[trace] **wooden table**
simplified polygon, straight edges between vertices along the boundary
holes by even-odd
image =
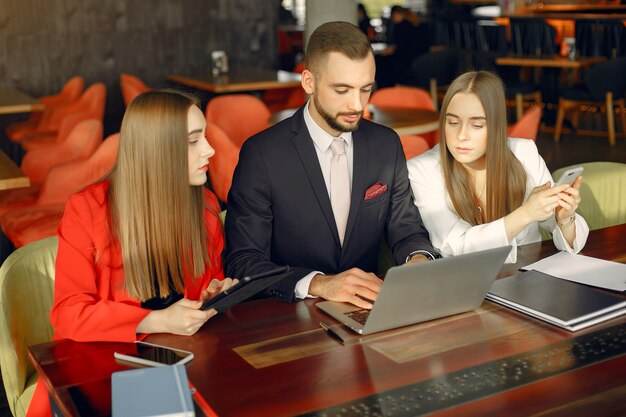
[[[210,72],[200,74],[184,75],[174,74],[168,75],[167,79],[178,83],[184,85],[209,91],[216,93],[227,93],[287,88],[297,87],[301,86],[301,74],[279,70],[279,71],[260,69],[248,69],[244,70],[231,71],[227,74],[217,76],[213,76]]]
[[[148,341],[194,351],[195,359],[187,365],[188,376],[197,389],[208,415],[233,416],[288,416],[299,415],[354,416],[357,410],[378,410],[382,415],[411,416],[431,412],[438,416],[524,416],[540,413],[551,416],[626,415],[626,316],[574,333],[570,333],[487,301],[475,311],[363,337],[349,332],[315,307],[317,300],[311,299],[293,304],[267,299],[244,303],[212,319],[195,336],[151,335]],[[82,343],[63,340],[29,347],[30,356],[65,415],[107,415],[110,411],[110,374],[126,367],[114,361],[113,352],[131,349],[131,344],[101,343]],[[626,263],[626,224],[591,232],[583,254]],[[518,263],[503,267],[499,277],[515,274],[519,267],[556,252],[551,241],[522,246],[518,250]],[[318,325],[323,320],[347,338],[343,345],[328,336]]]
[[[4,152],[0,150],[0,190],[4,190],[17,188],[28,187],[30,186],[29,178],[22,173],[20,169]]]
[[[509,56],[496,58],[496,65],[509,66],[529,67],[538,69],[545,68],[556,68],[568,71],[567,80],[567,85],[573,85],[579,78],[580,70],[584,69],[601,62],[606,61],[606,57],[582,57],[572,60],[567,57],[557,56],[548,58],[538,57],[528,57]]]
[[[439,116],[438,112],[426,110],[387,107],[383,108],[369,104],[368,106],[372,115],[370,120],[388,127],[394,130],[399,135],[417,135],[438,130]],[[275,113],[269,119],[269,124],[274,124],[291,116],[298,109],[287,109],[282,111]]]
[[[44,105],[36,99],[14,88],[0,88],[0,114],[7,114],[22,113],[36,111],[40,111],[44,109]]]
[[[496,64],[506,66],[540,67],[544,68],[579,69],[586,68],[600,62],[606,61],[606,57],[583,57],[572,60],[566,57],[557,56],[548,58],[530,57],[524,57],[508,56],[506,57],[500,57],[496,58]]]

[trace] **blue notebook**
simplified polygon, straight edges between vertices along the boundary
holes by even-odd
[[[112,417],[138,417],[157,416],[180,417],[195,417],[195,412],[189,387],[187,375],[184,365],[174,365],[168,366],[154,367],[115,372],[112,375]]]

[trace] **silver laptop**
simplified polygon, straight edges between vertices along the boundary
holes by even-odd
[[[350,303],[327,301],[315,303],[318,307],[359,334],[368,334],[452,315],[472,310],[480,306],[511,250],[511,246],[497,248],[455,256],[417,264],[408,264],[390,268],[386,275],[381,289],[371,310],[361,309]]]

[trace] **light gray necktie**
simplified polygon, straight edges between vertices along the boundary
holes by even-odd
[[[348,169],[347,159],[345,151],[345,140],[342,138],[335,138],[331,144],[331,150],[332,154],[330,167],[330,196],[331,204],[338,231],[340,242],[342,246],[344,238],[347,222],[350,206],[350,183]]]

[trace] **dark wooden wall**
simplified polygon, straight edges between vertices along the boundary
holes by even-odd
[[[74,75],[84,75],[88,84],[101,81],[108,87],[107,119],[121,117],[123,105],[119,88],[119,76],[122,71],[139,76],[150,86],[164,86],[166,74],[176,72],[185,73],[210,68],[210,52],[219,48],[228,52],[230,68],[250,67],[274,68],[278,65],[276,28],[278,19],[278,2],[274,0],[0,0],[0,86],[14,86],[34,96],[46,95],[57,92],[68,78]]]

